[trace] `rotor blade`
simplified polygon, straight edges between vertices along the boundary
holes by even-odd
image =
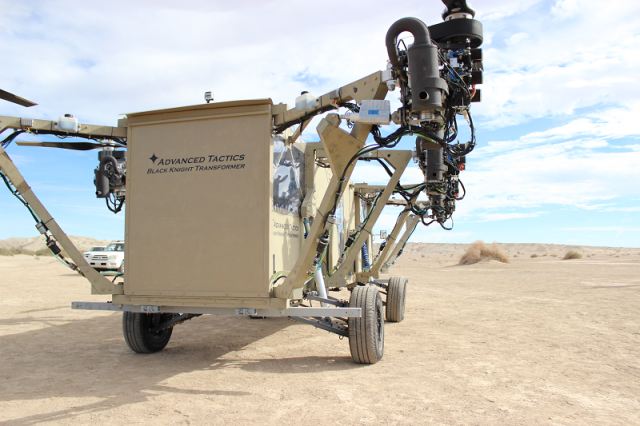
[[[0,89],[0,99],[3,99],[7,101],[12,102],[26,107],[30,107],[38,104],[27,99],[21,97],[9,92]]]
[[[97,149],[110,145],[105,145],[96,143],[86,142],[25,142],[16,142],[17,145],[22,146],[48,147],[53,148],[58,148],[76,150],[90,150]]]

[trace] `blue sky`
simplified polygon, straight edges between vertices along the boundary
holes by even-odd
[[[454,230],[446,232],[434,227],[417,230],[414,240],[432,242],[469,242],[477,240],[508,242],[539,242],[640,247],[640,87],[637,83],[640,56],[635,53],[640,42],[640,3],[629,0],[615,2],[615,6],[595,0],[531,0],[515,1],[479,0],[472,2],[485,26],[483,103],[472,105],[479,146],[468,158],[463,178],[469,194],[457,207]],[[316,5],[291,1],[153,1],[97,3],[28,1],[19,3],[0,0],[0,54],[3,59],[0,87],[40,102],[38,107],[27,109],[1,101],[0,114],[53,119],[64,113],[74,113],[82,122],[113,125],[126,112],[200,103],[204,90],[212,90],[217,101],[264,97],[291,105],[301,89],[320,94],[385,67],[384,36],[388,27],[399,17],[416,16],[430,24],[440,22],[440,2],[406,1],[390,10],[387,3],[368,2],[366,10],[354,2],[326,1]],[[8,151],[44,203],[69,233],[111,239],[123,236],[124,214],[112,215],[94,195],[93,176],[97,153],[10,147]],[[30,217],[7,191],[0,188],[0,238],[37,235]],[[371,165],[359,167],[357,177],[380,183],[385,173]],[[383,214],[379,227],[390,229],[395,218],[392,211]],[[416,167],[408,171],[406,182],[421,180]],[[304,140],[317,140],[312,128],[303,135]],[[398,92],[391,92],[387,99],[396,100]]]

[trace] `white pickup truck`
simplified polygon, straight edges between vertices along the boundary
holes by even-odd
[[[115,241],[100,250],[102,248],[96,248],[99,250],[91,250],[84,253],[84,256],[86,260],[91,266],[97,270],[114,270],[120,272],[124,272],[124,241]]]

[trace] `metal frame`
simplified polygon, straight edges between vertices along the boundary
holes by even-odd
[[[358,282],[363,282],[378,283],[375,279],[379,277],[380,273],[386,272],[390,266],[394,264],[402,249],[420,221],[419,217],[411,213],[410,210],[404,209],[400,213],[392,230],[385,240],[386,242],[384,248],[376,254],[368,270],[357,273],[356,278]],[[385,190],[387,187],[380,185],[372,185],[361,183],[353,185],[354,192],[366,195],[376,193]],[[392,199],[388,199],[385,205],[400,206],[407,206],[407,202],[403,199],[396,200]],[[364,243],[368,245],[368,251],[371,256],[372,250],[372,245],[370,240]],[[404,232],[400,235],[404,226]]]
[[[177,306],[139,305],[133,305],[117,304],[106,302],[92,302],[76,301],[71,304],[72,309],[90,310],[114,311],[148,313],[171,313],[232,316],[253,316],[276,317],[348,317],[361,318],[361,308],[337,307],[291,307],[283,309],[228,308],[195,307]]]
[[[285,281],[274,286],[271,292],[273,297],[287,299],[293,296],[293,290],[303,287],[309,273],[314,273],[313,262],[316,252],[317,241],[324,231],[324,225],[339,188],[340,175],[344,176],[345,181],[349,180],[355,167],[355,163],[347,167],[348,160],[359,150],[363,147],[371,129],[371,125],[357,123],[349,133],[338,127],[340,120],[335,116],[330,115],[322,120],[316,128],[322,142],[325,152],[329,158],[333,175],[325,192],[320,205],[314,215],[311,227],[303,245],[300,255]],[[333,109],[339,101],[371,99],[384,99],[388,91],[387,85],[383,80],[382,72],[378,71],[368,76],[321,96],[318,100],[319,107],[314,111],[305,114],[293,109],[285,110],[283,106],[274,106],[274,121],[276,125],[298,121],[304,123],[305,117],[315,115],[319,111]],[[340,197],[347,188],[345,184],[341,189]]]
[[[342,287],[352,283],[346,283],[345,277],[353,270],[353,264],[360,252],[365,241],[369,242],[375,224],[398,183],[412,156],[412,152],[404,150],[394,150],[392,151],[378,151],[366,157],[369,158],[384,158],[395,167],[393,174],[379,197],[375,206],[367,212],[369,219],[366,224],[359,226],[360,230],[358,236],[348,249],[344,252],[337,271],[335,271],[327,281],[328,286],[333,287]]]

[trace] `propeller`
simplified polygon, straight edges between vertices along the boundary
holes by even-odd
[[[14,103],[27,107],[29,107],[37,105],[38,104],[27,99],[21,97],[9,92],[0,89],[0,99],[1,99]]]
[[[122,147],[121,145],[110,142],[97,143],[89,142],[34,142],[22,141],[20,142],[16,142],[17,145],[22,146],[44,147],[77,150],[83,151],[103,148],[108,147],[113,147],[115,148]]]

